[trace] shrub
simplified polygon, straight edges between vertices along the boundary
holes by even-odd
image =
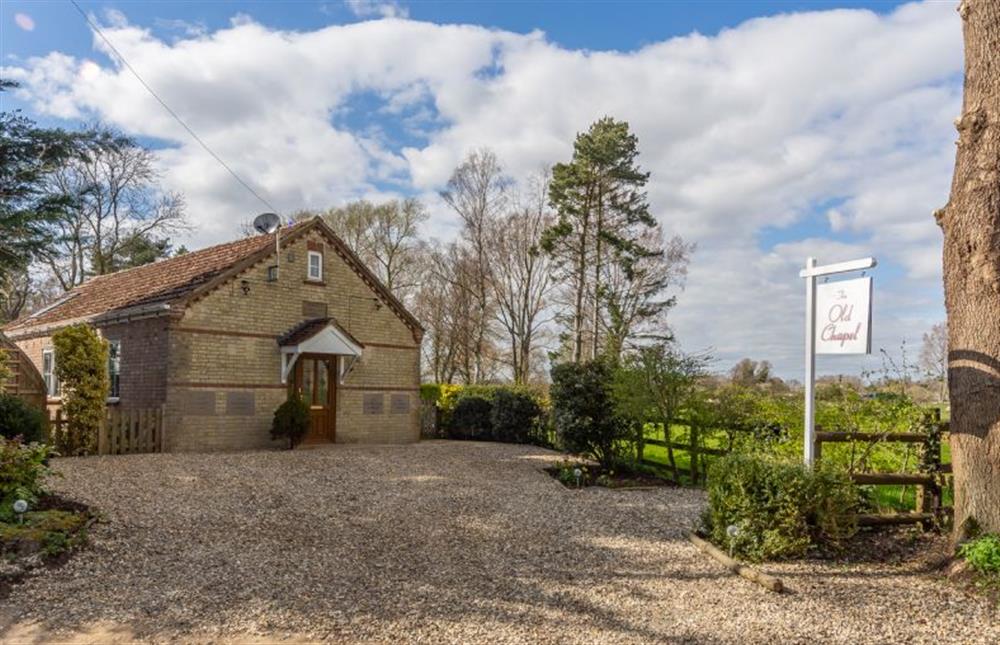
[[[779,462],[764,457],[734,454],[718,459],[710,466],[708,480],[708,506],[705,522],[713,540],[722,547],[748,560],[757,561],[801,556],[813,545],[839,546],[842,540],[853,535],[856,527],[855,515],[858,495],[853,484],[845,473],[821,469],[813,470],[799,464]],[[728,536],[727,529],[731,524],[739,528],[736,537]]]
[[[14,518],[13,503],[20,498],[33,505],[43,493],[44,478],[51,473],[47,461],[52,454],[52,448],[44,444],[34,443],[25,444],[19,441],[0,437],[0,521],[10,521]]]
[[[275,440],[282,439],[287,439],[289,449],[294,448],[302,439],[308,431],[310,422],[310,414],[309,407],[305,402],[297,391],[275,410],[270,437]]]
[[[441,385],[434,383],[426,383],[420,385],[420,398],[422,401],[431,402],[436,404],[439,400],[441,396]]]
[[[493,439],[491,418],[493,406],[491,401],[482,396],[470,395],[459,399],[446,426],[449,438],[456,439],[483,440],[489,440]]]
[[[7,363],[9,356],[6,349],[0,346],[0,393],[2,393],[6,383],[13,375]]]
[[[62,400],[67,419],[66,431],[56,437],[56,445],[63,454],[86,454],[96,451],[98,432],[104,421],[109,386],[108,377],[108,344],[87,324],[78,324],[57,331],[52,338],[56,356],[56,373],[62,384]]]
[[[493,438],[497,441],[513,443],[531,443],[535,437],[537,424],[542,412],[541,407],[528,393],[509,389],[500,389],[495,394],[492,407],[491,420]]]
[[[555,366],[552,370],[552,384],[550,393],[554,426],[560,442],[567,450],[587,455],[598,461],[604,469],[608,469],[617,461],[619,445],[628,433],[628,425],[616,413],[611,390],[612,373],[608,364],[603,361],[593,361],[585,363],[566,363]]]
[[[43,440],[43,433],[46,421],[44,413],[39,409],[29,404],[22,399],[15,396],[0,392],[0,436],[7,438],[19,437],[25,442],[35,442]]]
[[[961,545],[959,549],[959,555],[966,560],[973,569],[983,575],[1000,581],[1000,534],[987,534]]]

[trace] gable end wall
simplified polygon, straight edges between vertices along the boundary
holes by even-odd
[[[276,262],[273,254],[192,303],[179,320],[173,321],[169,335],[167,392],[168,450],[230,450],[276,446],[268,437],[274,411],[287,396],[287,386],[280,383],[280,359],[277,337],[310,316],[322,302],[328,313],[365,346],[363,355],[337,391],[336,441],[345,442],[401,443],[415,441],[419,438],[419,348],[412,331],[345,262],[320,232],[315,230],[282,246],[280,274],[276,283],[267,281],[267,268]],[[317,285],[306,280],[307,251],[310,247],[323,252],[323,281]],[[364,395],[384,395],[383,414],[364,414]],[[410,399],[409,407],[402,405],[402,396]],[[388,403],[395,396],[396,408]]]

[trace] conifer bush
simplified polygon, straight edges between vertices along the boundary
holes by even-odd
[[[61,454],[68,455],[90,454],[96,452],[98,433],[104,422],[109,389],[108,368],[108,344],[87,324],[78,324],[58,330],[51,338],[55,349],[56,373],[62,388],[62,404],[67,420],[65,431],[57,436],[55,442]]]
[[[270,437],[275,440],[282,439],[287,440],[289,449],[295,448],[309,430],[310,418],[309,406],[305,402],[298,391],[294,391],[287,400],[275,410]]]

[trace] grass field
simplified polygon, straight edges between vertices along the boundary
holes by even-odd
[[[879,512],[904,511],[914,511],[916,500],[917,486],[869,486],[871,501]],[[668,477],[672,477],[666,447],[647,444],[644,449],[644,460],[660,466]],[[693,482],[690,473],[691,454],[687,451],[674,448],[674,455],[681,485],[699,484],[702,482]],[[727,446],[726,433],[719,431],[703,433],[704,447],[722,449]],[[688,440],[688,430],[686,426],[673,425],[669,436],[672,443],[685,444]],[[901,464],[888,454],[878,459],[887,473],[895,469],[902,471]],[[700,455],[699,473],[704,473],[706,467],[715,457],[711,455]],[[942,463],[950,463],[950,448],[947,441],[942,441]],[[943,505],[950,506],[953,502],[953,496],[951,487],[946,487],[943,492]],[[660,428],[647,433],[647,439],[664,440],[664,433]],[[915,456],[905,470],[909,472],[916,472]]]

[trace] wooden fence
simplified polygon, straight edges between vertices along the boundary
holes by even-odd
[[[687,453],[689,458],[688,468],[678,470],[679,475],[682,471],[689,479],[690,483],[695,485],[705,482],[707,474],[707,464],[704,457],[709,456],[715,457],[726,455],[729,451],[725,449],[703,446],[704,434],[699,428],[684,420],[675,420],[669,425],[674,426],[685,426],[690,429],[688,436],[690,443],[683,443],[673,440],[668,428],[664,428],[664,439],[646,438],[643,443],[647,446],[655,446],[664,448],[670,451],[677,451]],[[655,461],[643,458],[642,463],[662,469],[671,469],[670,463],[666,462]]]
[[[857,485],[886,486],[917,486],[915,509],[911,512],[864,514],[858,515],[858,524],[862,526],[876,526],[918,523],[929,525],[941,522],[952,510],[943,504],[943,492],[947,484],[946,479],[951,476],[951,464],[942,463],[942,442],[946,437],[948,424],[940,421],[940,410],[935,410],[926,418],[924,432],[896,433],[828,432],[818,431],[815,438],[815,457],[818,464],[822,457],[822,445],[828,443],[858,442],[870,446],[880,443],[897,443],[918,444],[922,447],[919,473],[877,473],[853,472],[850,477]]]
[[[915,486],[917,491],[915,507],[912,512],[862,514],[857,518],[861,526],[894,525],[912,523],[932,524],[941,522],[952,510],[944,504],[943,493],[948,486],[948,479],[951,475],[951,463],[943,463],[941,443],[947,439],[948,424],[941,421],[940,410],[934,410],[928,417],[921,432],[891,433],[816,431],[815,454],[817,462],[822,460],[822,444],[855,442],[867,446],[882,443],[899,443],[918,444],[922,448],[919,472],[891,473],[853,472],[850,477],[857,485],[880,486]],[[729,450],[722,447],[709,447],[701,445],[707,434],[726,432],[718,428],[692,428],[690,422],[676,419],[671,426],[689,428],[687,444],[677,441],[666,431],[663,439],[647,438],[645,444],[687,454],[689,461],[686,468],[678,468],[678,479],[686,478],[688,483],[696,485],[705,483],[707,468],[707,458],[728,454]],[[655,461],[644,458],[643,463],[670,472],[670,464],[664,461]]]
[[[120,410],[116,408],[108,408],[103,423],[98,432],[96,454],[103,455],[110,455],[163,452],[165,431],[164,410],[161,408]],[[63,412],[62,408],[58,408],[50,418],[49,433],[49,441],[58,445],[58,438],[67,431],[68,421]]]

